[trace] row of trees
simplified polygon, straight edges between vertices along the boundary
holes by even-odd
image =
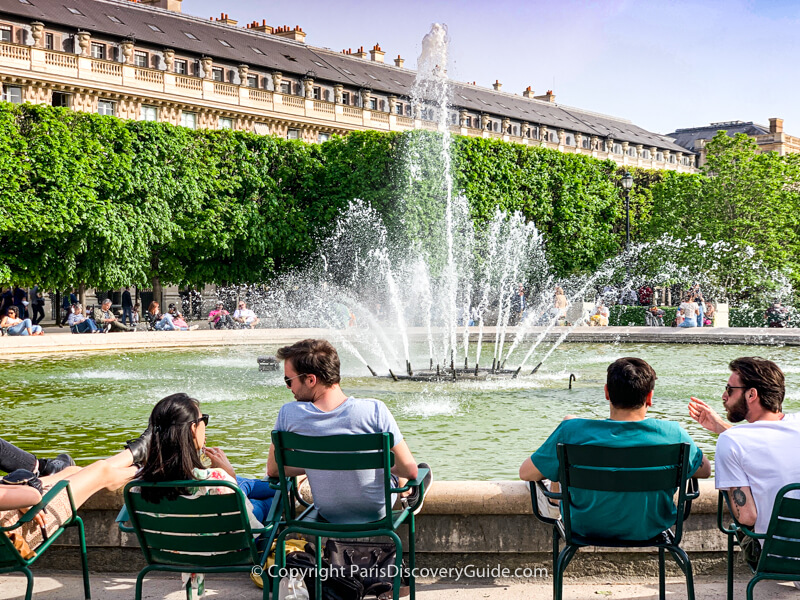
[[[0,265],[0,281],[55,289],[81,284],[106,289],[129,284],[144,286],[159,282],[181,285],[261,283],[303,262],[324,239],[341,210],[355,197],[370,203],[383,217],[393,236],[402,243],[417,244],[441,240],[442,180],[443,162],[435,132],[391,133],[359,132],[318,145],[232,131],[196,131],[161,123],[127,121],[48,107],[0,103],[0,242],[4,259]],[[706,243],[729,242],[751,247],[765,268],[780,270],[796,281],[800,246],[797,214],[800,207],[800,156],[760,155],[749,138],[718,136],[708,147],[709,159],[702,173],[693,175],[637,170],[631,198],[633,239],[641,241],[701,235]],[[589,272],[624,247],[624,205],[618,181],[623,172],[613,162],[480,138],[455,137],[451,149],[454,192],[466,196],[473,219],[479,224],[492,217],[496,208],[520,211],[545,234],[549,259],[558,276]],[[415,172],[409,168],[409,156],[415,157]]]

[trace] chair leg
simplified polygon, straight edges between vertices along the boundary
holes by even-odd
[[[734,548],[734,534],[731,533],[727,535],[727,600],[733,600],[734,596],[734,575],[733,570]]]
[[[678,565],[685,575],[687,587],[687,600],[694,600],[695,596],[694,591],[694,586],[692,569],[689,557],[683,549],[677,546],[666,547],[670,552]]]
[[[415,561],[415,516],[412,512],[410,516],[409,527],[409,546],[408,550],[409,554],[409,565],[410,569],[409,576],[410,600],[415,600],[415,577],[414,575],[416,566]],[[402,576],[401,578],[401,585],[402,583]]]
[[[393,591],[392,589],[393,600],[399,600],[400,596],[400,587],[402,583],[401,570],[402,572],[402,543],[398,535],[394,532],[389,532],[389,536],[395,547],[395,575],[393,578]]]
[[[83,579],[85,600],[91,600],[91,592],[89,576],[87,547],[85,537],[85,529],[83,521],[80,517],[76,517],[75,522],[78,526],[78,530],[80,543],[80,550],[83,574]]]
[[[753,600],[753,592],[756,584],[761,580],[761,576],[755,575],[750,581],[746,589],[746,596],[747,600]]]
[[[273,578],[272,585],[273,590],[272,595],[273,600],[279,598],[279,588],[281,579],[280,574],[281,570],[285,568],[285,541],[286,535],[290,532],[286,528],[284,531],[279,533],[276,539],[276,546],[274,568],[275,577]]]
[[[578,550],[578,546],[575,546],[567,544],[560,554],[554,569],[553,577],[554,579],[554,600],[562,600],[563,592],[563,576],[567,566]]]
[[[34,584],[34,580],[32,572],[26,567],[21,568],[27,579],[25,600],[31,600],[32,596],[33,588]]]
[[[151,569],[150,566],[145,566],[139,573],[137,577],[135,589],[135,600],[142,600],[142,590],[144,577],[149,573]]]
[[[659,596],[660,600],[665,600],[665,552],[664,548],[659,548],[658,556],[659,566]]]
[[[315,540],[316,549],[315,560],[316,567],[315,586],[315,591],[316,595],[315,598],[322,599],[322,578],[319,576],[322,572],[322,560],[321,537],[316,535]]]

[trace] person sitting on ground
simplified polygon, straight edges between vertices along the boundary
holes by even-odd
[[[648,410],[652,405],[656,373],[648,363],[639,358],[625,357],[617,360],[608,366],[605,396],[609,403],[610,419],[601,420],[567,417],[539,448],[523,462],[519,470],[521,480],[533,482],[548,479],[554,482],[558,480],[559,469],[557,447],[558,443],[615,447],[631,447],[690,443],[689,472],[693,477],[708,477],[711,472],[710,463],[679,423],[663,419],[646,418]],[[576,489],[572,493],[572,510],[570,514],[573,530],[581,535],[626,540],[648,540],[658,535],[676,523],[676,509],[672,499],[675,490],[637,492],[635,501],[626,493],[600,492]],[[637,514],[635,519],[619,519],[620,514],[630,515],[634,501],[636,507],[645,504],[653,509],[644,514]]]
[[[154,482],[184,480],[217,480],[235,483],[241,488],[248,500],[246,504],[252,528],[260,528],[268,515],[275,491],[266,480],[250,479],[238,476],[224,452],[219,448],[205,446],[209,415],[201,413],[198,401],[184,393],[176,393],[161,399],[152,410],[147,431],[151,432],[143,467],[137,477],[145,481]],[[169,499],[177,497],[174,489],[140,488],[144,498],[151,501],[157,501],[165,497]],[[193,488],[188,497],[233,493],[228,487],[204,487]],[[207,457],[208,465],[204,465],[203,456]]]
[[[101,489],[116,490],[133,478],[137,469],[133,464],[133,453],[127,449],[117,455],[95,462],[84,468],[68,466],[53,474],[40,476],[26,469],[17,469],[4,478],[9,481],[24,482],[13,485],[0,485],[0,527],[8,527],[18,522],[26,512],[41,501],[44,494],[57,482],[63,479],[68,479],[75,507],[79,508],[89,498]],[[47,509],[40,512],[29,522],[7,533],[21,538],[21,551],[26,558],[32,557],[36,549],[72,515],[68,493],[65,489],[49,502]]]
[[[241,325],[253,329],[259,321],[259,319],[253,310],[247,308],[245,301],[239,301],[237,310],[233,313],[233,320]]]
[[[38,476],[46,476],[55,474],[70,466],[75,466],[75,462],[69,454],[63,453],[58,455],[52,459],[40,459],[30,453],[25,451],[0,437],[0,471],[10,473],[19,469],[24,469],[30,471]]]
[[[79,303],[72,305],[71,313],[68,319],[68,324],[74,333],[96,333],[100,331],[94,321],[85,316],[83,306]]]
[[[148,325],[148,329],[152,331],[157,329],[156,326],[161,320],[162,316],[160,312],[159,303],[156,301],[151,301],[145,314],[145,319]]]
[[[177,310],[176,304],[170,304],[168,308],[168,313],[172,316],[173,320],[173,324],[176,328],[180,330],[185,331],[192,329],[197,329],[197,325],[189,326],[185,320],[183,314]]]
[[[97,324],[100,328],[108,332],[123,332],[132,331],[132,328],[119,321],[112,311],[111,308],[112,303],[110,299],[104,299],[101,305],[100,314]]]
[[[137,301],[134,305],[132,309],[131,320],[133,327],[137,327],[140,322],[140,305]]]
[[[234,323],[228,311],[226,311],[222,302],[217,302],[215,309],[209,312],[208,322],[210,327],[217,329],[228,328],[232,328]]]
[[[606,307],[602,298],[599,298],[594,313],[590,317],[589,322],[589,326],[608,326],[610,313],[608,307]]]
[[[697,327],[697,317],[699,314],[699,310],[697,304],[692,300],[693,296],[690,294],[686,294],[683,299],[683,301],[680,306],[680,310],[683,317],[683,321],[679,323],[679,327],[686,328]]]
[[[712,301],[709,300],[705,302],[704,321],[704,326],[713,326],[715,313],[715,307]]]
[[[325,340],[307,339],[279,349],[276,356],[284,362],[284,379],[296,401],[282,405],[274,429],[310,436],[351,435],[388,432],[393,434],[395,444],[391,449],[395,459],[392,475],[397,477],[401,487],[406,481],[418,477],[418,467],[430,468],[424,462],[417,465],[392,415],[382,401],[349,397],[340,388],[340,360],[334,347]],[[383,518],[386,514],[382,470],[332,471],[313,470],[307,473],[315,506],[326,520],[333,523],[367,523]],[[423,498],[418,497],[419,489],[415,488],[404,500],[408,506],[415,507],[415,514],[421,509]],[[274,446],[270,445],[268,461],[268,476],[279,476]],[[430,471],[423,482],[424,493],[429,492],[432,476]],[[287,468],[286,476],[297,476],[304,473],[303,469]]]
[[[782,306],[781,302],[776,300],[766,311],[764,316],[769,328],[785,328],[789,320],[789,316],[788,309],[784,306]]]
[[[10,306],[7,310],[7,314],[0,321],[0,328],[5,328],[9,336],[20,336],[43,335],[43,331],[41,325],[33,325],[30,319],[20,319],[17,306]]]
[[[728,491],[731,509],[738,523],[752,528],[755,533],[766,533],[769,524],[776,494],[786,484],[800,482],[800,420],[797,413],[785,415],[782,411],[785,394],[785,376],[774,362],[758,357],[741,357],[730,362],[729,367],[731,372],[722,395],[723,404],[730,423],[726,423],[709,405],[695,397],[690,398],[689,415],[706,429],[718,434],[715,458],[715,488]],[[753,564],[757,562],[761,546],[748,537],[742,540],[742,549],[747,560]],[[730,424],[748,422],[734,427]]]

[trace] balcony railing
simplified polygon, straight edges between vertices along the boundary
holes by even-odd
[[[90,94],[119,93],[120,89],[130,88],[133,97],[142,95],[136,90],[146,90],[149,95],[159,94],[171,102],[185,105],[185,110],[202,111],[206,101],[212,101],[217,109],[221,105],[230,105],[231,109],[247,115],[249,119],[258,118],[260,111],[270,111],[263,117],[280,119],[280,114],[290,115],[293,120],[305,116],[330,122],[334,128],[346,131],[354,127],[373,127],[383,130],[402,130],[416,128],[437,131],[438,123],[379,111],[364,110],[360,107],[337,104],[321,100],[308,100],[304,97],[278,93],[153,69],[143,68],[111,61],[79,56],[69,52],[61,52],[11,43],[0,43],[0,74],[23,75],[30,80],[39,80],[44,84],[53,83],[52,75],[57,74],[64,84],[63,78],[73,78],[81,87],[91,89]],[[627,156],[570,146],[567,151],[612,159],[622,164],[654,168],[667,168],[685,171],[695,171],[694,166],[662,159]],[[478,137],[504,138],[528,145],[556,148],[557,143],[543,142],[535,138],[523,138],[469,127],[447,126],[455,133]]]

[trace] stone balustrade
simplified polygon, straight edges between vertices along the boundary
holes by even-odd
[[[375,129],[387,131],[402,131],[412,129],[438,130],[436,122],[357,107],[259,89],[160,70],[133,66],[129,64],[12,43],[0,43],[0,79],[11,78],[20,84],[37,88],[57,90],[62,86],[67,90],[79,86],[97,96],[109,95],[122,101],[142,104],[143,97],[190,111],[221,110],[240,113],[239,123],[252,125],[255,120],[277,122],[286,119],[297,122],[297,117],[306,117],[313,126],[323,125],[342,133],[355,129]],[[693,166],[656,159],[652,149],[653,158],[643,158],[639,152],[634,156],[583,148],[464,126],[452,125],[450,131],[459,135],[499,139],[525,145],[541,146],[603,159],[611,159],[624,166],[666,169],[694,172]],[[28,93],[24,99],[34,102],[49,102],[50,94]],[[97,102],[83,101],[72,104],[76,110],[91,110]],[[130,114],[139,114],[137,108]]]

